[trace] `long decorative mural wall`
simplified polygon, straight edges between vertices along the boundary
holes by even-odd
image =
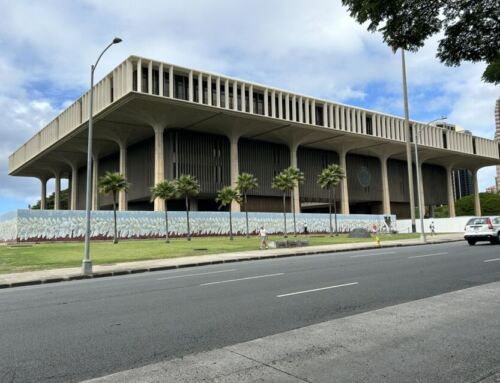
[[[80,240],[84,237],[85,229],[85,211],[19,210],[0,216],[0,242],[16,241],[20,242],[29,241],[63,241]],[[117,212],[117,227],[120,238],[156,238],[165,236],[165,214],[161,212],[136,211]],[[196,236],[229,235],[229,212],[190,212],[190,224],[192,235]],[[387,228],[383,215],[353,215],[337,215],[339,232],[348,232],[355,228],[362,228],[371,229],[375,225],[380,228]],[[256,232],[262,224],[269,234],[283,233],[283,213],[249,213],[249,231]],[[329,214],[318,214],[305,213],[296,215],[297,232],[325,233],[329,231]],[[113,234],[113,213],[109,211],[93,211],[91,215],[91,237],[97,239],[111,238]],[[169,234],[174,237],[187,235],[186,212],[176,211],[168,213],[169,221]],[[245,234],[245,213],[232,213],[233,233],[238,234]],[[287,216],[287,229],[289,233],[293,232],[293,217],[290,212]],[[395,216],[391,216],[391,221],[395,224]]]

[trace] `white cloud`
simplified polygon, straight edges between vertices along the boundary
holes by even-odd
[[[131,53],[191,67],[224,73],[320,97],[362,105],[370,108],[402,115],[400,54],[395,55],[383,43],[380,35],[367,32],[365,26],[358,25],[336,1],[320,0],[313,3],[305,0],[257,0],[249,2],[189,0],[169,1],[155,0],[144,2],[118,0],[69,2],[61,0],[42,2],[28,0],[3,2],[0,30],[0,114],[0,195],[17,196],[21,199],[38,194],[39,184],[35,181],[6,176],[7,156],[54,116],[88,86],[89,68],[98,53],[115,34],[125,40],[108,51],[99,65],[97,77],[102,76]],[[410,111],[412,118],[426,121],[447,113],[449,119],[482,136],[493,137],[493,112],[494,102],[499,94],[498,88],[480,82],[480,76],[485,66],[468,64],[458,68],[447,68],[435,58],[438,36],[431,38],[420,52],[407,54],[408,78],[410,94]],[[491,184],[491,170],[480,172],[481,189]]]

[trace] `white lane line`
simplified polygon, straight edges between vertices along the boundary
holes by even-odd
[[[500,261],[500,258],[496,258],[498,259],[493,259],[485,260],[482,262],[489,262]]]
[[[379,253],[369,254],[365,254],[350,256],[350,258],[355,258],[366,257],[382,255],[393,254],[397,253],[395,252],[381,252]]]
[[[276,276],[284,275],[284,273],[276,273],[274,274],[261,275],[257,276],[249,277],[235,279],[212,282],[200,284],[200,286],[204,286],[218,284],[234,282],[239,281],[247,280],[264,278]]]
[[[303,294],[320,291],[330,289],[349,286],[358,284],[358,282],[353,282],[351,283],[342,284],[340,285],[330,286],[314,289],[289,293],[285,294],[278,295],[275,297],[279,298],[296,295]]]
[[[450,254],[447,252],[439,252],[441,253],[437,253],[421,255],[411,256],[407,258],[409,259],[418,258],[434,256],[445,255]]]
[[[186,277],[196,276],[200,276],[214,274],[237,271],[236,270],[238,269],[226,269],[228,270],[223,270],[210,272],[198,273],[189,274],[174,276],[159,278],[157,279],[158,281],[163,280],[174,279]]]

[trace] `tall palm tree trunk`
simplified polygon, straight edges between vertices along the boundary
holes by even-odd
[[[116,192],[113,192],[113,208],[114,226],[114,234],[113,243],[116,244],[118,243],[117,228],[117,222],[116,203]]]
[[[337,215],[336,198],[336,193],[334,188],[333,192],[334,200],[334,205],[335,223],[335,235],[338,236],[337,219]]]
[[[230,232],[230,240],[233,240],[233,236],[232,223],[232,213],[230,207],[229,210],[229,216]]]
[[[166,204],[166,200],[165,203],[165,239],[166,243],[169,243],[169,238],[168,221],[168,212]]]
[[[191,239],[190,227],[189,214],[189,201],[187,195],[185,198],[186,211],[187,221],[187,240],[190,241]]]
[[[244,197],[245,212],[246,220],[246,238],[249,238],[249,224],[248,217],[247,200],[247,196],[245,192]]]
[[[286,219],[286,192],[283,192],[283,207],[284,225],[284,238],[287,238],[287,234]]]
[[[331,196],[332,192],[330,187],[329,189],[328,197],[329,209],[329,220],[330,234],[331,238],[333,236],[332,219],[332,205]]]
[[[296,225],[295,205],[295,202],[294,189],[291,189],[291,209],[293,217],[294,235],[295,238],[297,236]]]

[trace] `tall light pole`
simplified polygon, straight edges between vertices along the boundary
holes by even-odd
[[[90,236],[91,232],[90,221],[91,197],[92,191],[91,185],[92,179],[92,144],[93,122],[93,97],[94,73],[96,66],[103,55],[112,45],[120,43],[122,39],[115,37],[111,43],[102,51],[94,65],[91,65],[91,74],[90,93],[89,108],[88,131],[87,165],[86,190],[86,219],[85,242],[85,247],[84,258],[82,262],[82,274],[92,274],[92,262],[90,258]]]
[[[409,192],[410,212],[411,223],[412,229],[412,233],[416,233],[415,208],[414,191],[413,178],[412,159],[411,146],[410,125],[409,116],[408,101],[407,88],[406,73],[405,54],[404,49],[401,49],[402,71],[403,86],[404,106],[405,124],[406,146],[407,167],[408,177]]]
[[[420,238],[425,244],[427,241],[425,232],[424,223],[425,208],[422,200],[424,192],[422,186],[422,177],[418,154],[418,141],[420,137],[421,131],[420,129],[414,131],[414,143],[416,171],[417,185],[417,192],[421,232]],[[435,119],[427,123],[426,127],[432,123],[437,121],[446,119],[448,117],[442,116],[441,118]]]

